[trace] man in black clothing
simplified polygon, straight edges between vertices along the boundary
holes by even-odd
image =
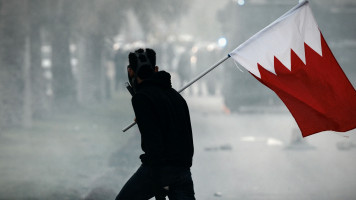
[[[164,71],[158,71],[158,67],[156,67],[156,56],[154,50],[150,49],[139,49],[129,55],[128,77],[135,92],[132,101],[137,123],[141,134],[141,146],[144,153],[140,157],[142,164],[135,174],[129,179],[116,198],[116,200],[146,200],[155,196],[158,199],[165,199],[166,194],[172,200],[195,200],[192,179],[190,169],[192,165],[193,150],[193,141],[191,125],[188,107],[183,97],[175,90],[171,86],[170,74]]]

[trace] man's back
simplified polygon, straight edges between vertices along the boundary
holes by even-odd
[[[186,103],[183,97],[171,87],[170,75],[163,71],[156,73],[152,78],[144,81],[138,86],[136,95],[132,98],[132,102],[135,112],[136,118],[142,137],[142,148],[145,154],[141,155],[141,159],[144,164],[166,166],[164,165],[184,167],[188,168],[192,166],[193,146],[193,142],[189,111]]]

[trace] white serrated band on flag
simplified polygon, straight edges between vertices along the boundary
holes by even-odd
[[[320,32],[317,24],[307,1],[304,1],[299,4],[280,17],[275,21],[243,43],[230,53],[229,55],[257,77],[261,77],[258,68],[257,62],[258,63],[267,70],[275,74],[274,65],[274,56],[278,59],[291,71],[291,48],[305,64],[305,56],[304,43],[305,43],[322,56]]]

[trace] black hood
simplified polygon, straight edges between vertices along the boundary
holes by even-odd
[[[145,80],[140,84],[138,86],[138,90],[146,85],[157,85],[160,87],[167,89],[172,88],[171,80],[171,76],[168,72],[164,71],[161,71],[154,73],[150,78]]]

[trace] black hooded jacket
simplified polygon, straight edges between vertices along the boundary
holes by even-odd
[[[164,71],[156,72],[150,79],[145,80],[137,86],[136,93],[132,98],[132,102],[137,122],[141,135],[141,146],[144,153],[140,157],[143,164],[154,166],[174,166],[187,168],[191,167],[194,148],[193,147],[193,142],[192,131],[188,107],[184,99],[171,85],[171,78],[170,74]]]

